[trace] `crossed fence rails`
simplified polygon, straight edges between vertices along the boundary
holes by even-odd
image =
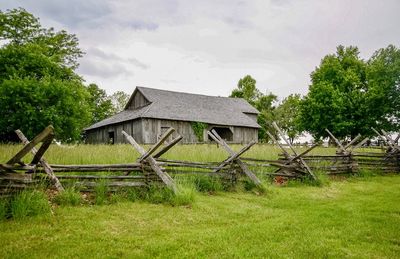
[[[163,185],[176,192],[177,188],[173,176],[180,174],[198,174],[213,177],[217,177],[232,185],[236,184],[240,178],[245,178],[259,187],[262,183],[257,175],[263,174],[288,178],[294,178],[318,180],[315,170],[322,171],[328,174],[348,174],[370,169],[391,172],[399,172],[400,147],[397,145],[400,135],[394,139],[385,131],[379,132],[373,129],[380,137],[390,144],[384,153],[370,152],[354,152],[369,140],[367,139],[360,141],[360,134],[346,145],[342,144],[330,131],[326,129],[331,138],[337,143],[338,149],[335,155],[312,155],[308,154],[318,145],[314,145],[299,153],[290,143],[276,123],[272,123],[275,129],[288,148],[283,147],[272,134],[268,133],[272,140],[281,148],[282,154],[278,160],[257,159],[242,156],[257,142],[251,142],[236,152],[215,130],[206,132],[214,141],[226,151],[227,157],[224,161],[208,162],[198,162],[166,159],[161,157],[183,139],[179,134],[170,143],[165,142],[176,130],[171,128],[162,135],[157,142],[147,150],[137,143],[135,139],[124,131],[122,133],[135,150],[140,153],[140,157],[131,163],[117,164],[56,165],[48,163],[44,156],[54,137],[54,129],[51,125],[47,127],[30,142],[20,130],[15,131],[24,146],[8,161],[0,165],[0,195],[8,195],[26,188],[33,188],[38,181],[35,176],[44,173],[53,187],[59,191],[64,191],[62,182],[73,181],[82,191],[92,191],[101,180],[111,191],[120,188],[145,187],[155,184]],[[23,162],[23,158],[29,153],[33,153],[33,159],[28,163]],[[262,170],[266,168],[275,168],[274,172]],[[108,171],[107,175],[96,173]],[[41,143],[40,148],[36,148]]]

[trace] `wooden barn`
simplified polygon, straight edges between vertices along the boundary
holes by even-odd
[[[211,142],[207,134],[207,130],[215,129],[223,139],[231,143],[247,143],[253,140],[257,141],[258,137],[258,130],[260,127],[257,123],[257,117],[258,111],[243,99],[239,98],[218,97],[162,90],[137,86],[123,111],[92,125],[84,130],[87,143],[95,144],[98,143],[126,143],[122,133],[122,129],[135,138],[136,141],[141,144],[150,144],[155,143],[160,136],[170,127],[175,128],[178,133],[183,136],[182,143],[188,143]]]

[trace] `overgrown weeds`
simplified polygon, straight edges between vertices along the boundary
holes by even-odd
[[[31,216],[43,215],[51,213],[51,207],[49,203],[48,199],[45,193],[41,191],[37,190],[24,190],[19,193],[10,200],[9,204],[9,208],[5,210],[7,216],[7,211],[12,218],[17,219],[22,219]]]
[[[190,205],[195,201],[196,193],[197,192],[194,186],[186,185],[178,185],[176,194],[170,189],[164,186],[155,184],[147,187],[141,188],[125,188],[113,193],[107,193],[107,189],[100,185],[100,187],[96,188],[94,202],[97,205],[129,201],[131,202],[142,201],[148,202],[154,204],[169,204],[173,206],[179,206]]]
[[[196,190],[200,192],[210,193],[214,193],[222,191],[226,188],[219,177],[212,177],[204,175],[205,176],[201,175],[202,176],[197,176],[193,178],[193,182]]]
[[[107,182],[103,180],[99,181],[98,181],[96,185],[94,190],[95,194],[94,203],[97,205],[102,205],[106,203],[107,202],[108,194]]]
[[[330,182],[328,174],[317,172],[315,174],[317,177],[317,179],[314,179],[310,176],[305,177],[301,178],[293,179],[288,179],[286,183],[287,184],[281,185],[287,187],[307,186],[311,186],[320,187],[324,186],[329,185]]]
[[[178,186],[178,190],[175,194],[170,202],[172,206],[185,206],[190,205],[195,202],[196,197],[197,193],[196,189],[194,185],[180,185],[182,186]]]
[[[251,180],[247,178],[240,182],[243,187],[244,191],[251,192],[252,192],[259,195],[264,194],[267,192],[267,187],[263,184],[258,185],[256,184],[252,181]]]
[[[63,206],[76,206],[81,204],[82,202],[82,198],[80,193],[77,189],[73,187],[68,187],[70,188],[67,188],[63,191],[59,193],[54,197],[53,201],[57,204]]]
[[[9,200],[8,200],[4,198],[0,199],[0,221],[6,219],[9,215]]]

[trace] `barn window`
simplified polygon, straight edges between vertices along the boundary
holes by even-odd
[[[115,140],[114,131],[110,131],[109,133],[108,131],[108,143],[110,144],[114,144],[115,142]]]
[[[229,127],[213,127],[212,129],[216,131],[220,137],[226,141],[233,141],[233,133]],[[209,135],[209,140],[211,141],[213,140]]]

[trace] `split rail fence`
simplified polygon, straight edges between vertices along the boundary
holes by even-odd
[[[270,137],[282,151],[278,160],[257,159],[243,156],[257,142],[251,142],[236,152],[214,129],[206,133],[227,153],[227,158],[219,162],[197,162],[165,159],[161,157],[177,144],[183,137],[179,135],[167,144],[166,141],[176,130],[171,128],[163,134],[157,142],[147,150],[137,143],[135,139],[124,131],[122,133],[126,139],[141,156],[131,163],[119,164],[102,164],[68,165],[49,164],[43,156],[54,139],[54,129],[50,125],[30,141],[18,129],[16,133],[24,145],[19,152],[8,161],[0,165],[0,195],[11,195],[15,192],[28,188],[34,188],[40,181],[41,175],[47,179],[51,186],[59,191],[63,191],[66,184],[72,183],[82,191],[91,191],[100,184],[105,184],[110,192],[122,188],[144,188],[155,184],[168,187],[176,193],[177,189],[174,179],[179,175],[201,175],[209,177],[216,177],[228,184],[234,185],[241,179],[246,179],[258,187],[262,184],[258,176],[263,175],[274,177],[318,180],[314,171],[324,172],[330,175],[341,174],[352,174],[357,173],[361,170],[381,170],[385,172],[400,172],[400,149],[398,145],[400,134],[394,139],[386,132],[374,130],[377,136],[389,144],[385,152],[356,152],[368,141],[367,137],[360,142],[360,134],[344,146],[330,131],[326,129],[328,134],[336,143],[338,149],[334,155],[310,155],[310,152],[318,145],[313,145],[300,153],[293,147],[277,124],[273,123],[278,136],[286,143],[287,149],[271,133],[267,133]],[[23,158],[29,153],[33,153],[33,159],[28,163],[23,162]],[[36,148],[41,143],[40,148]]]

